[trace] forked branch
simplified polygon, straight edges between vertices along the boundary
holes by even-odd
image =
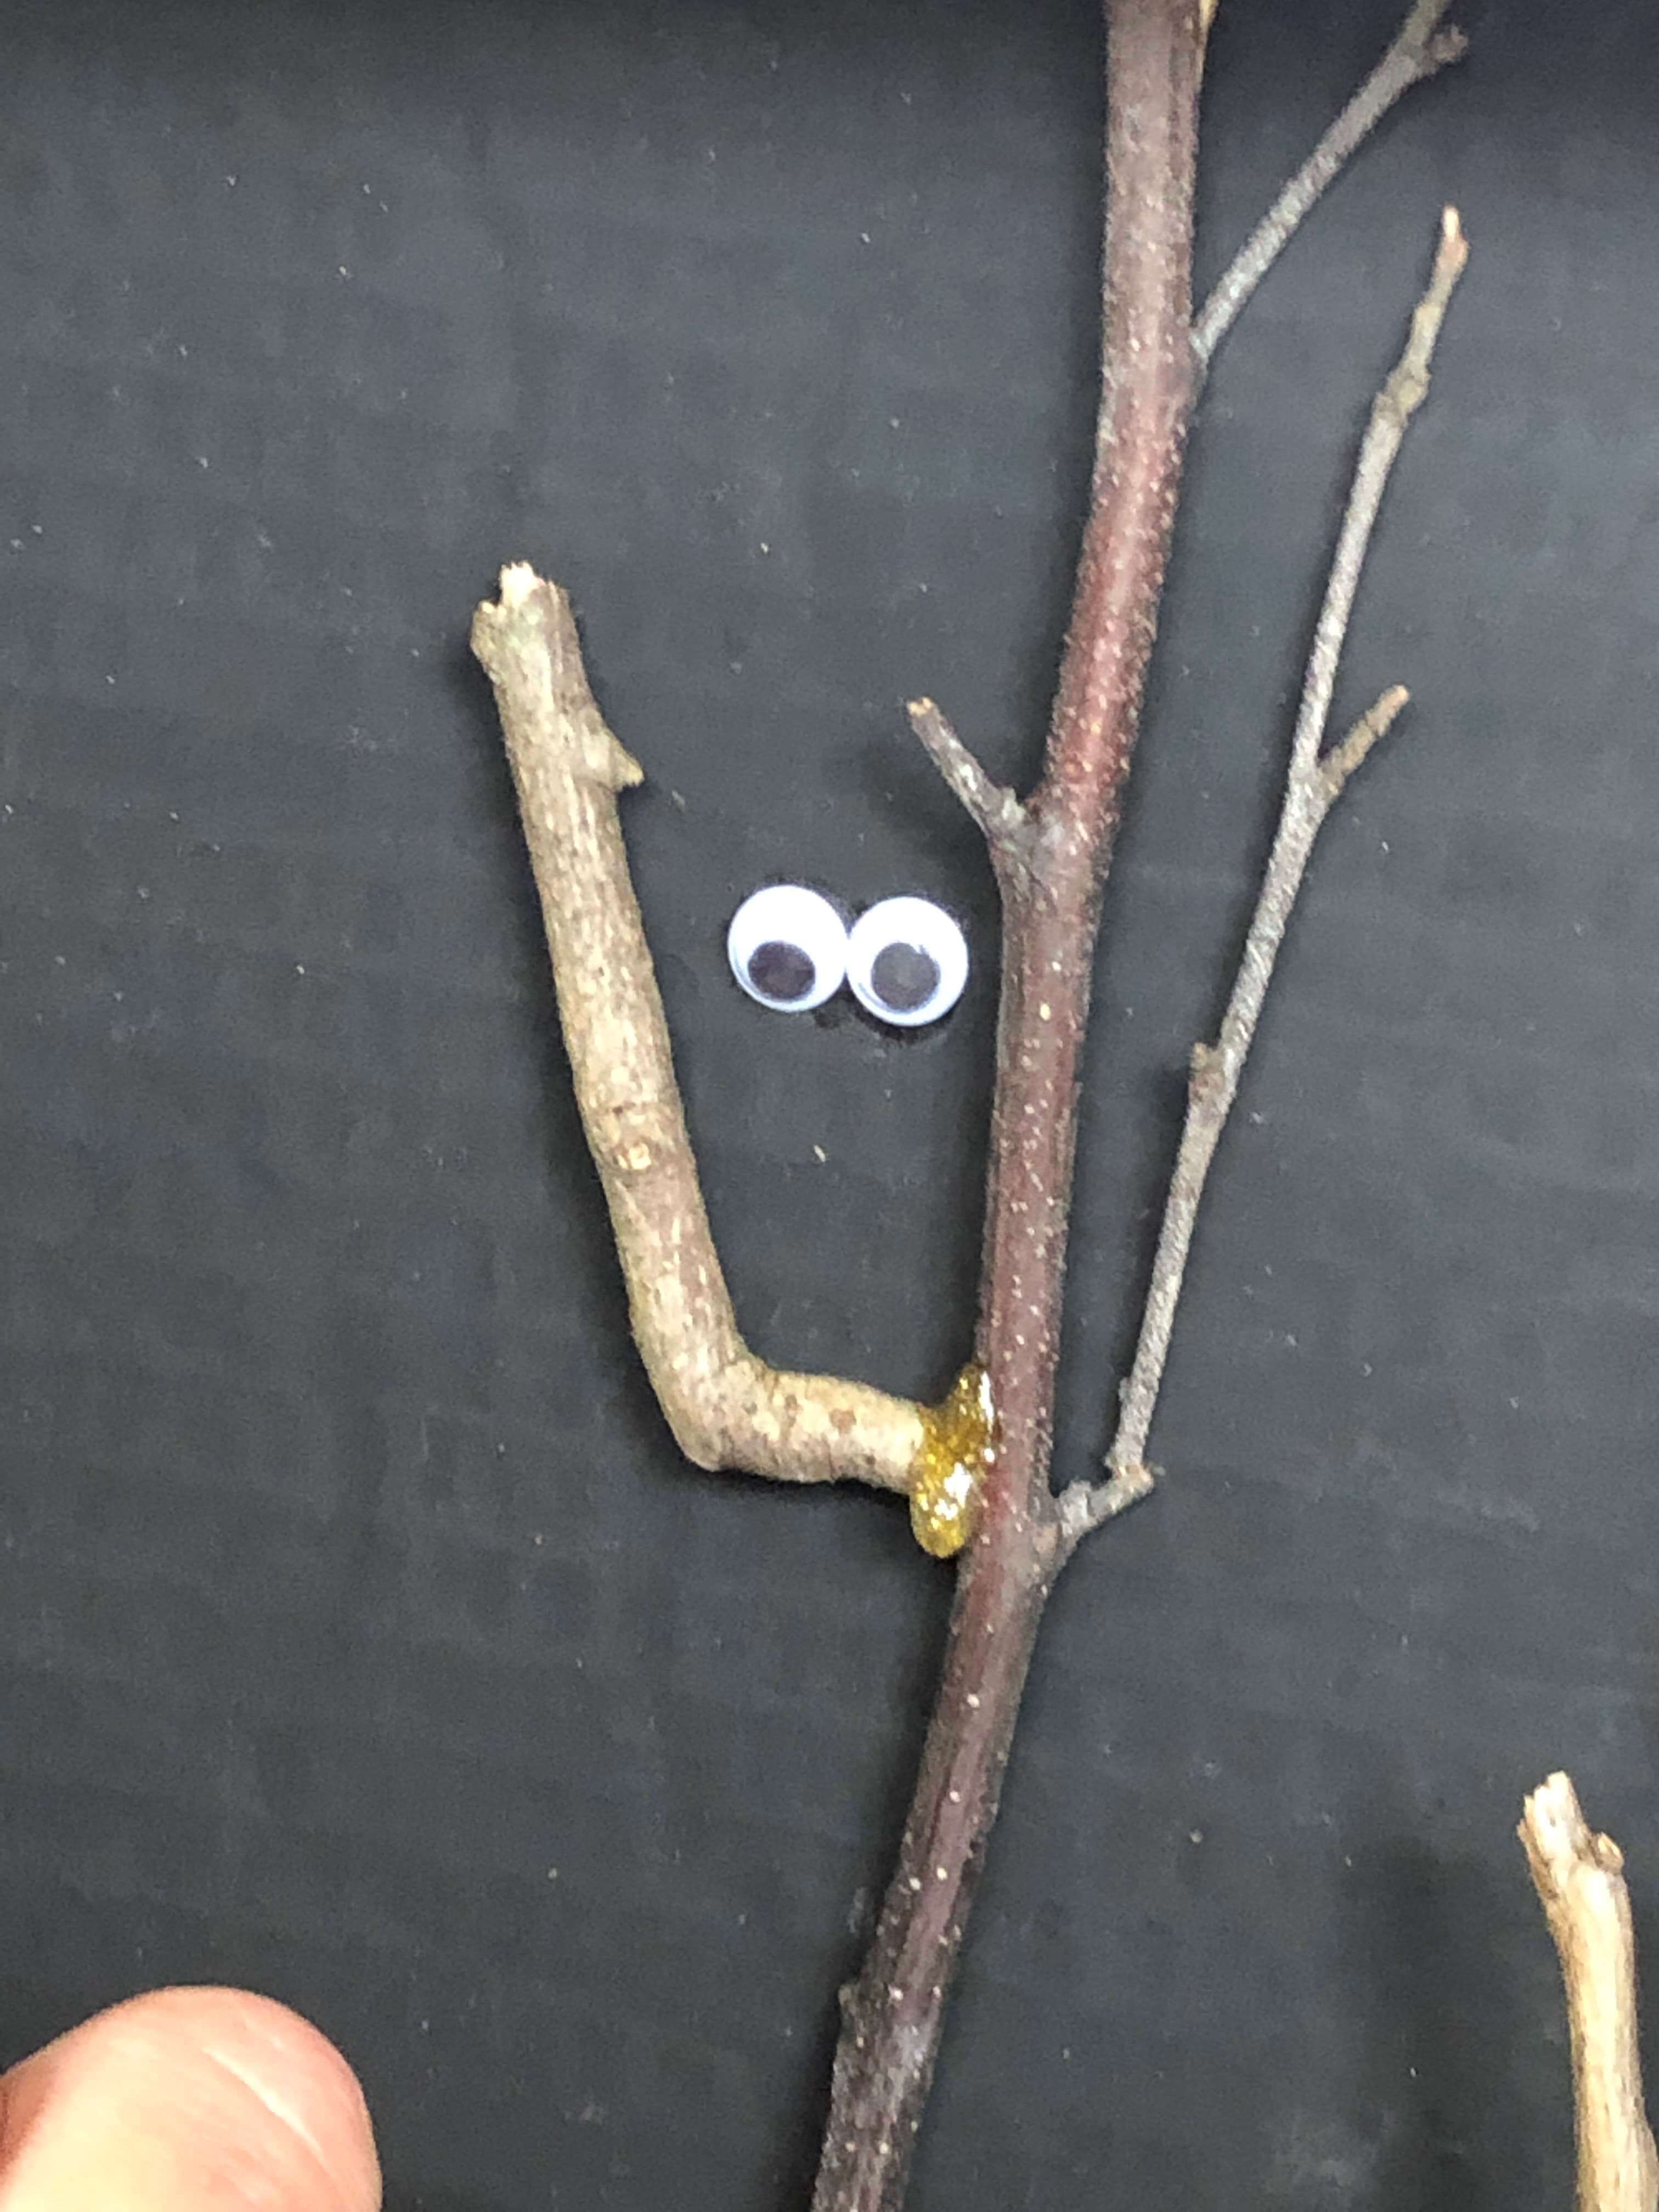
[[[1121,1392],[1120,1418],[1103,1484],[1071,1486],[1060,1501],[1064,1534],[1072,1544],[1152,1488],[1153,1478],[1146,1453],[1200,1201],[1216,1150],[1233,1105],[1283,938],[1319,830],[1349,778],[1407,702],[1403,686],[1387,691],[1337,745],[1321,756],[1340,657],[1365,554],[1386,484],[1411,417],[1426,395],[1431,357],[1449,298],[1467,261],[1467,247],[1455,210],[1446,210],[1429,285],[1413,313],[1406,349],[1375,400],[1358,460],[1310,653],[1277,832],[1216,1044],[1198,1044],[1192,1055],[1186,1115],[1131,1371]]]
[[[663,1412],[681,1449],[694,1463],[803,1482],[851,1478],[908,1492],[923,1434],[924,1409],[849,1380],[775,1370],[743,1342],[712,1237],[674,1073],[669,1036],[617,821],[617,793],[641,781],[641,769],[606,726],[587,682],[568,597],[520,563],[502,569],[498,602],[480,605],[472,624],[472,647],[494,685],[541,905],[568,1052],[586,1135],[600,1176],[628,1290],[633,1330]]]
[[[1340,789],[1405,700],[1394,690],[1322,759],[1336,657],[1388,467],[1426,384],[1429,357],[1464,251],[1452,216],[1406,353],[1374,407],[1314,645],[1278,840],[1218,1043],[1200,1051],[1148,1307],[1107,1482],[1051,1494],[1049,1465],[1079,1078],[1097,933],[1160,602],[1194,392],[1207,352],[1330,174],[1394,97],[1456,51],[1431,0],[1419,0],[1387,59],[1224,282],[1207,343],[1195,332],[1188,288],[1200,71],[1215,0],[1107,0],[1107,221],[1102,390],[1091,502],[1042,775],[1025,801],[994,784],[930,701],[911,709],[918,736],[988,840],[1003,897],[1001,997],[976,1364],[970,1371],[980,1510],[957,1583],[940,1686],[893,1875],[862,1970],[846,1988],[814,2212],[899,2212],[960,1944],[994,1822],[1030,1656],[1054,1579],[1077,1540],[1151,1486],[1144,1451],[1198,1203],[1314,836]],[[526,568],[509,568],[474,623],[474,647],[495,684],[543,909],[579,1104],[609,1206],[640,1347],[671,1426],[692,1459],[798,1480],[863,1476],[922,1498],[922,1464],[938,1457],[941,1414],[834,1378],[778,1374],[742,1343],[713,1245],[673,1074],[667,1035],[617,822],[616,797],[640,772],[606,728],[587,687],[568,599]]]
[[[1638,2032],[1634,1936],[1621,1852],[1612,1838],[1589,1830],[1569,1776],[1558,1771],[1526,1799],[1519,1834],[1560,1961],[1570,2028],[1577,2133],[1578,2212],[1653,2212],[1659,2201],[1659,2160],[1644,2107]]]

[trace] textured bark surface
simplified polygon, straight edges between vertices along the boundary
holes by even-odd
[[[1189,337],[1192,198],[1203,33],[1196,0],[1118,0],[1109,12],[1103,386],[1091,509],[1043,772],[1022,820],[977,805],[997,866],[1004,912],[1002,990],[978,1344],[1000,1425],[980,1533],[963,1558],[939,1692],[898,1857],[869,1958],[846,1993],[814,2212],[895,2212],[902,2203],[914,2141],[937,2054],[945,2004],[998,1800],[1036,1628],[1061,1554],[1059,1513],[1048,1480],[1079,1078],[1100,903],[1131,755],[1175,513],[1194,371]]]

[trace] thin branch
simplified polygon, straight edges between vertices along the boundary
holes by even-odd
[[[1309,775],[1326,726],[1340,654],[1366,551],[1382,495],[1410,419],[1426,396],[1431,358],[1449,299],[1468,261],[1468,248],[1455,208],[1443,212],[1440,236],[1429,286],[1414,310],[1403,355],[1373,402],[1317,624],[1293,744],[1293,763],[1297,775]]]
[[[1310,657],[1278,828],[1217,1043],[1194,1048],[1186,1115],[1131,1371],[1121,1389],[1118,1427],[1108,1457],[1109,1480],[1101,1485],[1073,1484],[1061,1499],[1062,1525],[1072,1543],[1121,1510],[1121,1485],[1146,1476],[1145,1456],[1202,1195],[1214,1155],[1234,1103],[1282,939],[1319,830],[1347,780],[1407,702],[1404,687],[1391,687],[1330,752],[1320,757],[1340,656],[1370,536],[1407,422],[1427,392],[1431,359],[1450,295],[1467,261],[1467,247],[1454,210],[1446,210],[1430,283],[1414,312],[1405,350],[1376,398],[1358,460]]]
[[[1370,709],[1359,717],[1346,735],[1319,763],[1319,775],[1333,801],[1408,702],[1411,695],[1402,684],[1386,690]]]
[[[480,605],[472,628],[472,649],[493,682],[543,914],[578,1106],[605,1194],[627,1286],[634,1333],[662,1409],[680,1447],[694,1463],[803,1482],[854,1478],[908,1492],[924,1432],[924,1409],[848,1380],[774,1370],[747,1347],[739,1334],[709,1227],[673,1069],[668,1033],[621,836],[616,798],[643,775],[606,726],[589,688],[568,595],[520,563],[501,570],[499,602]]]
[[[907,711],[915,735],[932,757],[944,781],[980,829],[994,856],[1000,858],[1017,848],[1028,826],[1027,812],[1012,790],[994,783],[933,700],[923,698],[909,702]]]
[[[1439,27],[1452,0],[1417,0],[1389,47],[1272,206],[1210,294],[1194,323],[1192,340],[1198,362],[1206,368],[1218,345],[1297,228],[1362,142],[1407,91],[1462,56],[1468,41],[1457,29]]]
[[[1079,1481],[1071,1485],[1058,1497],[1060,1537],[1068,1552],[1082,1537],[1153,1494],[1159,1472],[1141,1461],[1125,1467],[1098,1486]]]
[[[1578,2212],[1653,2212],[1659,2201],[1659,2161],[1644,2108],[1638,2030],[1634,1936],[1621,1852],[1612,1838],[1589,1831],[1569,1776],[1557,1771],[1526,1799],[1518,1832],[1560,1961],[1569,2022],[1575,2100]]]

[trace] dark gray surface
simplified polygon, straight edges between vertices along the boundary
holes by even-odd
[[[11,5],[0,98],[1,2056],[159,1981],[247,1980],[312,2013],[346,2049],[369,2090],[392,2202],[436,2212],[800,2203],[823,2096],[833,1992],[885,1875],[948,1595],[901,1510],[702,1477],[678,1461],[628,1350],[621,1297],[578,1134],[487,693],[463,650],[495,564],[526,555],[572,586],[618,732],[650,779],[625,816],[726,1261],[763,1351],[910,1390],[941,1388],[967,1344],[991,1034],[988,881],[902,727],[900,702],[923,689],[1002,771],[1029,772],[1062,619],[1091,428],[1097,36],[1086,6]],[[1054,1602],[922,2148],[916,2206],[1565,2203],[1571,2144],[1553,1963],[1510,1837],[1522,1790],[1552,1765],[1632,1851],[1638,1915],[1659,1959],[1655,1309],[1659,1308],[1659,92],[1645,9],[1626,0],[1576,11],[1474,0],[1468,65],[1419,94],[1322,211],[1229,343],[1205,404],[1150,707],[1148,740],[1108,913],[1073,1274],[1060,1473],[1082,1471],[1102,1444],[1177,1103],[1177,1069],[1213,1018],[1263,846],[1324,550],[1364,405],[1393,355],[1443,198],[1463,208],[1476,253],[1385,514],[1340,708],[1403,679],[1418,702],[1333,820],[1200,1235],[1157,1455],[1171,1470],[1158,1500],[1097,1541]],[[979,966],[942,1030],[891,1041],[855,1021],[769,1018],[725,971],[721,933],[744,893],[777,873],[860,902],[921,890],[971,919]],[[1213,44],[1201,259],[1215,270],[1383,40],[1393,0],[1227,0]]]

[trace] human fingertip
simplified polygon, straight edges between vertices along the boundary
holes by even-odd
[[[0,2212],[203,2212],[235,2203],[259,2204],[263,2212],[379,2212],[382,2189],[371,2123],[356,2075],[334,2044],[302,2017],[276,2001],[234,1989],[186,1987],[153,1991],[100,2014],[15,2067],[0,2082]]]

